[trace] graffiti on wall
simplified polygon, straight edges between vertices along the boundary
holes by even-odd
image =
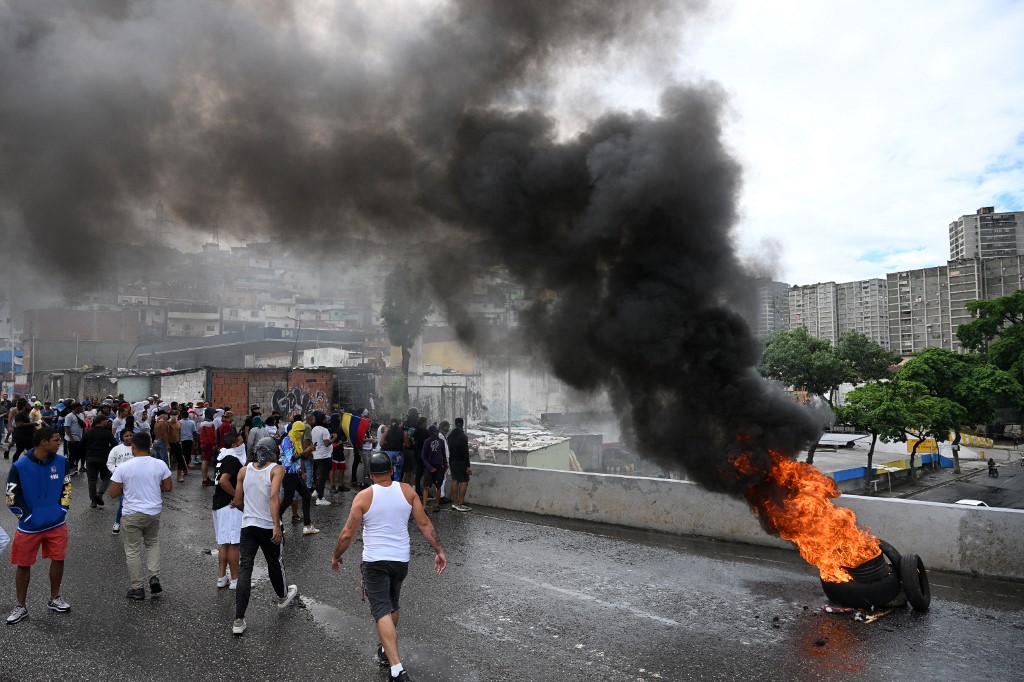
[[[322,391],[310,392],[297,387],[289,389],[279,387],[275,389],[272,398],[272,409],[278,411],[283,416],[288,416],[298,412],[304,417],[315,410],[327,411],[327,398]]]

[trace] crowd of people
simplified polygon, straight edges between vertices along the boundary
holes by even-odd
[[[216,588],[235,590],[236,616],[231,626],[234,635],[244,634],[254,560],[261,551],[281,609],[293,601],[299,590],[286,581],[282,547],[286,514],[305,536],[319,533],[311,518],[311,506],[339,504],[338,495],[357,490],[330,562],[339,571],[343,555],[360,529],[363,535],[362,579],[381,642],[375,658],[394,680],[409,680],[396,648],[399,597],[409,560],[409,518],[413,519],[436,553],[435,571],[442,574],[447,560],[428,512],[438,512],[447,500],[459,513],[472,511],[465,501],[471,469],[469,441],[461,418],[432,424],[412,408],[404,420],[312,412],[282,415],[275,411],[264,418],[261,407],[253,403],[243,421],[229,407],[215,408],[202,401],[181,403],[156,396],[129,404],[122,396],[51,402],[32,397],[0,402],[0,440],[5,460],[13,457],[7,479],[5,502],[19,520],[13,541],[0,528],[0,552],[8,542],[16,572],[17,603],[6,622],[13,626],[28,617],[27,596],[31,570],[39,554],[50,560],[48,609],[63,614],[72,608],[60,594],[68,537],[66,519],[76,476],[85,476],[91,508],[105,507],[105,498],[118,504],[110,531],[122,538],[129,577],[128,599],[140,600],[161,594],[159,529],[164,494],[197,470],[201,486],[214,488],[211,505],[218,560]],[[360,420],[369,420],[368,428],[349,428]]]

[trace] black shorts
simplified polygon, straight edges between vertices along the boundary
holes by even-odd
[[[388,615],[399,610],[399,601],[402,584],[408,572],[408,562],[388,561],[378,561],[360,564],[363,580],[363,587],[370,606],[372,616],[375,622]]]
[[[445,478],[446,469],[441,468],[432,473],[428,470],[424,471],[421,483],[422,488],[426,488],[435,487],[440,488]]]
[[[469,482],[469,475],[467,471],[469,467],[469,462],[450,461],[450,469],[453,482]]]

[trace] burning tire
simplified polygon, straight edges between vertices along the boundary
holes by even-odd
[[[901,595],[902,590],[900,576],[894,563],[903,565],[909,557],[900,557],[897,551],[886,543],[886,547],[890,550],[892,557],[884,551],[872,559],[855,568],[847,569],[852,577],[851,581],[843,583],[821,581],[823,590],[830,601],[852,608],[880,608],[888,604]],[[887,560],[891,561],[895,558],[893,566]]]
[[[883,540],[879,540],[879,545],[882,552],[892,565],[894,571],[899,571],[902,558],[900,553],[890,544]]]
[[[902,582],[903,589],[908,601],[915,610],[924,611],[928,609],[930,604],[930,587],[923,561],[915,554],[909,554],[902,558],[899,571]]]

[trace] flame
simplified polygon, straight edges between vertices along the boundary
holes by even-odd
[[[856,567],[881,553],[878,538],[857,526],[854,511],[836,506],[831,501],[840,495],[834,481],[809,464],[793,461],[777,451],[768,450],[770,465],[746,491],[747,501],[770,531],[796,544],[801,556],[819,569],[822,580],[839,583],[852,580],[846,568]],[[758,467],[747,453],[728,457],[737,474],[747,476],[758,473]]]

